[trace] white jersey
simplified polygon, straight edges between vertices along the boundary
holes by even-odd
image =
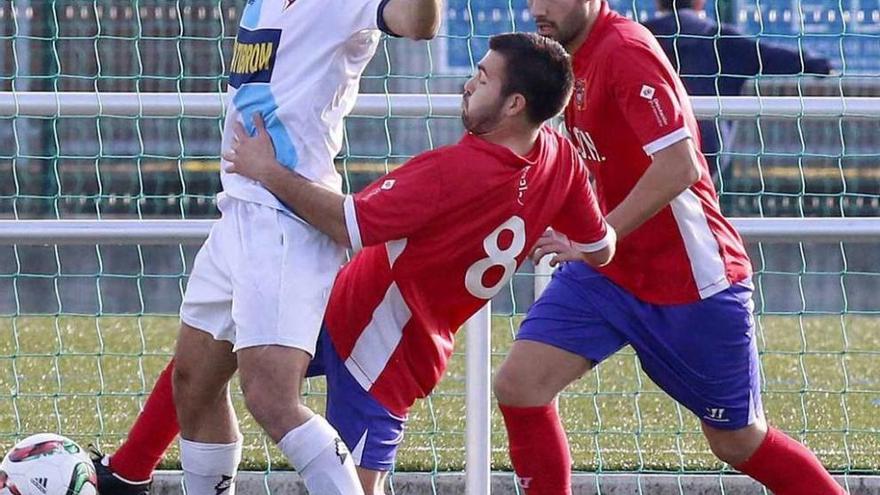
[[[249,0],[243,12],[229,70],[228,106],[222,145],[224,151],[232,146],[233,124],[237,119],[253,134],[253,114],[261,114],[274,144],[278,162],[312,180],[337,190],[341,189],[341,179],[332,163],[342,146],[343,119],[354,107],[360,75],[376,50],[380,35],[380,9],[386,2],[381,0]],[[259,184],[239,175],[226,173],[228,162],[221,161],[221,178],[225,193],[233,197],[279,209],[285,209],[278,199]]]

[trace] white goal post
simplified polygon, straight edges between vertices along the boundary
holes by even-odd
[[[225,95],[217,93],[102,93],[28,92],[0,92],[0,118],[35,117],[130,117],[157,118],[192,117],[222,117],[225,107]],[[170,244],[200,244],[206,237],[214,220],[0,220],[0,245],[125,244],[129,245]],[[491,408],[490,313],[488,303],[466,326],[467,363],[466,390],[466,494],[471,495],[488,495],[491,480],[490,458]],[[880,106],[875,98],[843,97],[692,97],[693,108],[698,118],[753,119],[757,117],[791,119],[880,118]],[[744,237],[750,242],[880,242],[880,217],[865,218],[734,218],[733,223]],[[459,116],[461,96],[446,94],[361,94],[353,112],[358,115],[383,116]],[[536,293],[548,278],[539,276],[536,280]],[[548,273],[538,267],[536,275]]]

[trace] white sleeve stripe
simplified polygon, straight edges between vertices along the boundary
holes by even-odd
[[[356,253],[363,248],[362,241],[359,229],[353,196],[351,195],[346,195],[344,199],[344,213],[346,226],[352,250]]]
[[[598,241],[591,243],[584,244],[578,243],[572,241],[571,244],[576,250],[583,252],[590,253],[599,251],[615,243],[616,243],[616,231],[611,226],[606,223],[606,233],[604,237]]]
[[[683,127],[666,135],[644,146],[643,149],[647,155],[652,155],[682,140],[692,137],[688,127]]]

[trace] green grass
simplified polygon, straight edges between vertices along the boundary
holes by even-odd
[[[58,431],[83,443],[95,443],[110,452],[122,441],[155,377],[167,361],[176,336],[176,317],[23,317],[0,317],[0,447],[4,451],[17,439],[34,432]],[[832,316],[764,316],[758,318],[764,377],[764,403],[771,422],[808,443],[830,469],[842,471],[880,471],[880,321],[880,317]],[[698,422],[689,412],[678,407],[640,372],[635,356],[627,349],[607,361],[570,389],[560,404],[578,470],[715,470],[723,467],[712,457],[700,435]],[[430,400],[421,401],[413,410],[399,458],[398,470],[462,470],[464,459],[464,338],[445,378]],[[276,448],[266,441],[238,398],[237,405],[245,434],[245,469],[281,468],[287,465]],[[498,366],[519,320],[515,317],[496,316],[493,321],[493,366]],[[498,411],[493,412],[493,460],[495,469],[509,469],[505,436]],[[323,381],[314,379],[308,384],[307,403],[319,411],[323,409]],[[167,457],[164,467],[177,467],[176,446]]]

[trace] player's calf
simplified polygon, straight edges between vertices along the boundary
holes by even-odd
[[[235,488],[234,481],[241,456],[242,445],[236,417],[229,395],[228,383],[236,368],[235,358],[230,343],[214,339],[213,335],[182,324],[176,351],[173,378],[175,404],[181,429],[180,452],[186,491],[189,495],[234,495]]]
[[[582,357],[545,343],[523,340],[517,340],[494,379],[494,392],[498,400],[508,434],[510,458],[522,489],[529,495],[565,495],[571,493],[571,458],[566,435],[559,417],[554,399],[566,386],[589,370],[591,363]]]
[[[238,427],[230,401],[228,384],[236,369],[236,363],[231,344],[227,342],[215,340],[210,334],[183,324],[178,340],[172,377],[174,401],[183,438],[196,439],[205,442],[227,443],[235,441],[238,436]]]
[[[842,495],[847,492],[830,476],[817,457],[806,447],[777,429],[769,427],[759,445],[749,457],[734,467],[762,484],[776,495]]]
[[[379,471],[358,467],[357,472],[364,491],[365,495],[385,495],[385,488],[384,490],[388,472],[386,471]]]

